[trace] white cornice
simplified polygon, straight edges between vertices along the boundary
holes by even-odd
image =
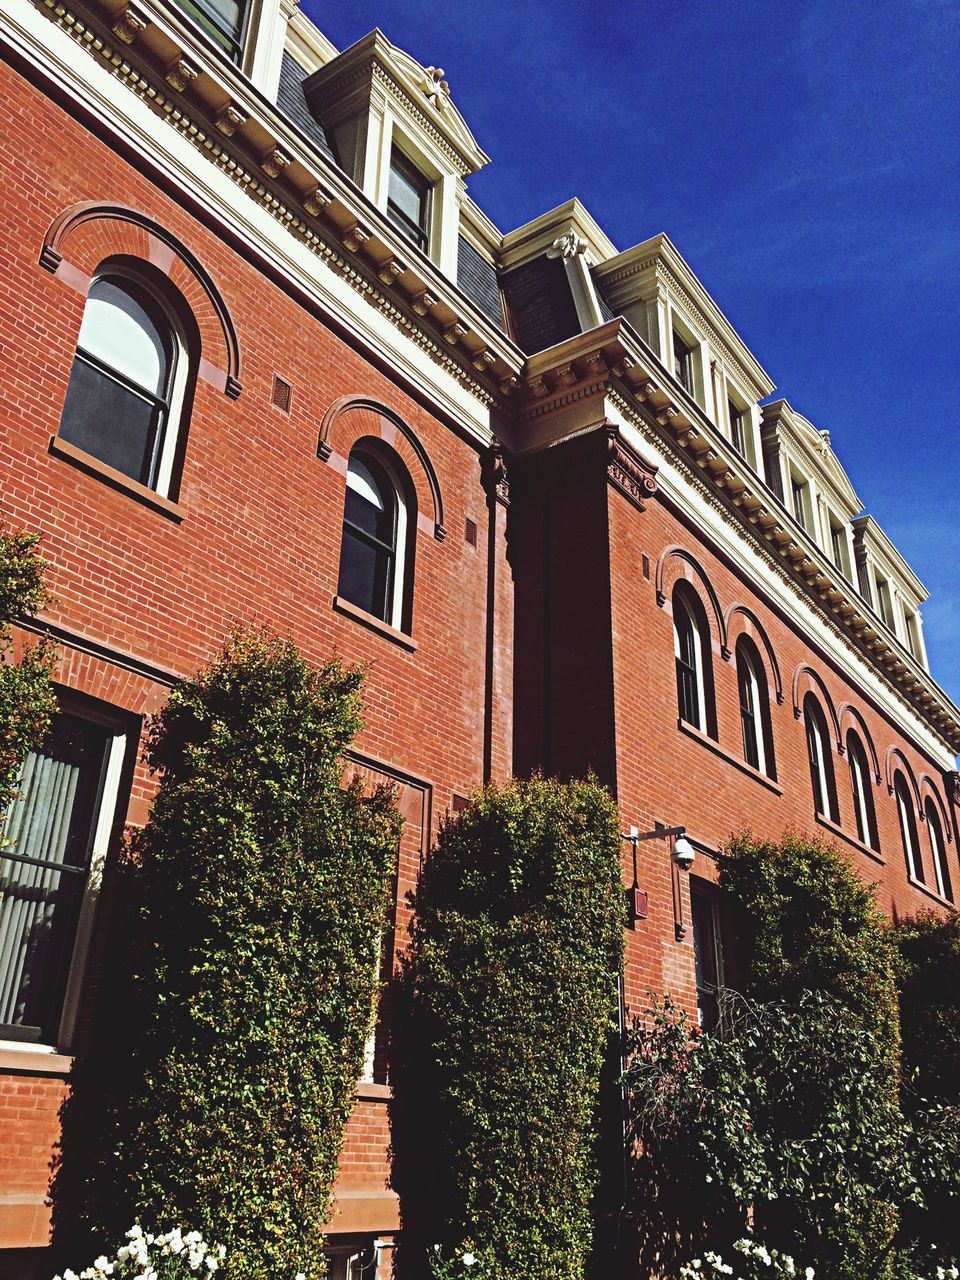
[[[855,530],[861,537],[864,547],[885,572],[885,576],[892,579],[904,589],[909,601],[917,608],[929,598],[929,592],[879,525],[873,516],[865,514],[852,521]]]
[[[744,343],[667,235],[661,233],[603,262],[596,270],[597,279],[617,310],[638,300],[649,301],[650,285],[658,273],[667,286],[672,286],[682,308],[689,312],[692,321],[699,321],[705,337],[711,337],[719,352],[740,369],[749,388],[758,400],[772,393],[775,384]]]
[[[569,232],[576,234],[586,241],[585,256],[590,264],[600,263],[618,252],[615,246],[579,199],[575,198],[503,236],[500,263],[502,269],[509,270],[546,252],[557,238]]]
[[[316,26],[297,8],[291,16],[287,25],[285,46],[301,67],[308,73],[312,73],[338,56],[338,50]]]
[[[293,293],[337,322],[362,348],[397,371],[481,444],[491,439],[489,411],[494,398],[425,331],[421,329],[353,266],[346,252],[324,242],[306,221],[285,208],[271,191],[241,167],[215,134],[206,135],[99,39],[85,39],[85,29],[73,18],[69,34],[26,0],[10,0],[0,11],[0,36],[43,78],[48,78],[122,147],[133,146],[142,166],[174,189],[183,190],[204,214],[245,245],[260,265],[283,276]],[[131,92],[121,88],[124,77]]]
[[[580,334],[530,358],[515,396],[519,425],[511,444],[520,452],[536,450],[597,422],[596,397],[617,395],[640,423],[656,422],[660,440],[674,445],[673,465],[723,516],[725,547],[754,543],[788,589],[784,599],[789,613],[811,611],[820,618],[837,662],[849,666],[851,654],[870,677],[868,683],[886,688],[899,705],[904,704],[939,744],[940,753],[960,748],[960,713],[927,671],[877,624],[872,611],[844,575],[786,513],[784,507],[623,319],[616,319],[588,333]]]
[[[765,432],[774,431],[785,439],[788,449],[804,463],[804,470],[813,476],[832,498],[831,505],[849,521],[863,510],[863,505],[833,449],[828,432],[821,431],[808,419],[794,410],[787,400],[781,399],[762,407],[762,419]]]

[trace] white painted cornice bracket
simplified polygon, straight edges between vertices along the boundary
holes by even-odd
[[[555,239],[546,253],[547,258],[561,258],[564,265],[582,331],[586,332],[604,324],[589,267],[586,260],[587,240],[580,236],[571,225],[566,231]]]

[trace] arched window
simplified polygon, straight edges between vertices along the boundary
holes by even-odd
[[[94,279],[88,294],[59,429],[59,437],[127,476],[165,495],[170,489],[187,374],[186,345],[180,328],[167,304],[133,274],[117,268]]]
[[[937,892],[945,899],[953,901],[952,885],[947,860],[943,832],[937,807],[932,799],[928,797],[925,806],[925,813],[929,834]]]
[[[839,820],[830,738],[825,718],[816,697],[810,692],[804,697],[803,708],[810,770],[815,810],[818,814],[834,822]]]
[[[876,851],[880,851],[869,769],[864,748],[859,735],[851,728],[846,737],[847,754],[850,773],[853,803],[858,839]]]
[[[372,616],[399,629],[404,629],[407,621],[405,581],[409,576],[412,548],[408,547],[408,533],[415,525],[411,498],[395,467],[376,447],[360,445],[354,448],[349,457],[340,560],[338,595]]]
[[[903,772],[897,771],[894,777],[894,788],[900,823],[906,864],[909,876],[922,884],[926,884],[926,880],[918,837],[915,811],[911,792]]]
[[[764,668],[755,645],[747,636],[740,636],[735,647],[744,758],[749,765],[772,778],[776,776],[774,762],[768,688]]]
[[[713,688],[710,635],[706,614],[698,595],[686,581],[680,581],[674,587],[672,601],[679,716],[682,720],[712,737],[716,737],[716,721]]]

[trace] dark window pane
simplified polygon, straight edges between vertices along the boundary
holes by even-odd
[[[4,835],[10,843],[0,858],[0,1022],[8,1033],[22,1038],[55,1040],[58,1027],[95,820],[108,734],[104,728],[61,714],[40,750],[29,754],[20,781],[20,793],[7,814]]]
[[[393,557],[391,553],[361,537],[345,525],[341,548],[338,594],[358,607],[378,618],[388,620],[389,595],[391,586]]]
[[[760,727],[756,718],[750,666],[742,650],[737,653],[737,666],[744,754],[746,762],[759,770],[760,762],[758,735]]]
[[[126,475],[145,484],[152,484],[162,410],[156,401],[140,395],[78,356],[73,365],[59,433],[61,437]]]
[[[676,660],[679,714],[681,719],[697,728],[702,729],[698,691],[698,669],[697,636],[692,620],[683,604],[679,602],[675,614],[675,622],[679,652]]]
[[[392,502],[389,494],[384,494],[385,502],[380,507],[352,488],[348,487],[345,502],[344,518],[346,522],[388,546],[393,545],[395,521]]]
[[[177,0],[179,6],[203,28],[208,34],[237,61],[242,50],[240,45],[243,29],[244,5],[230,0]]]
[[[699,1024],[704,1030],[713,1030],[718,1024],[718,990],[721,985],[719,946],[715,905],[711,895],[696,891],[691,893],[692,926]]]
[[[169,329],[163,334],[141,303],[128,289],[108,278],[103,278],[95,281],[90,290],[85,309],[77,348],[102,366],[120,375],[128,383],[161,398],[165,391],[171,358]]]

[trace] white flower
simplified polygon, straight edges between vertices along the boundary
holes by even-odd
[[[212,1273],[216,1271],[219,1267],[219,1261],[214,1255],[207,1255],[205,1259],[205,1264],[209,1272]]]
[[[306,1275],[302,1272],[297,1272],[294,1280],[306,1280]]]
[[[815,1274],[814,1268],[812,1266],[808,1266],[805,1270],[804,1274],[805,1280],[814,1280]]]
[[[463,1254],[462,1261],[465,1267],[471,1267],[475,1264],[476,1258],[474,1254],[470,1252]]]

